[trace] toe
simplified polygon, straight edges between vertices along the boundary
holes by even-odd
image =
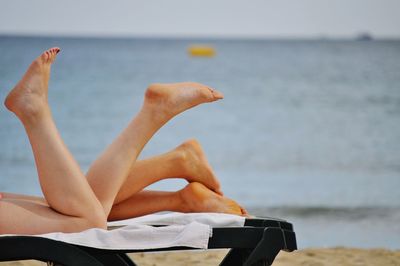
[[[52,47],[54,48],[49,49],[51,55],[50,60],[52,63],[55,59],[57,54],[59,53],[60,49],[61,48],[56,47]]]
[[[56,47],[53,47],[52,50],[55,56],[60,50],[60,48]]]
[[[51,63],[52,62],[55,60],[56,54],[56,52],[53,48],[52,53]]]
[[[243,207],[239,205],[241,209],[241,212],[242,216],[250,217],[250,215],[248,211]]]
[[[211,91],[213,95],[214,99],[219,100],[219,99],[223,99],[224,97],[224,95],[220,92],[214,89],[211,89]]]
[[[49,61],[50,55],[50,53],[47,49],[42,55],[42,59],[44,63],[47,63]]]

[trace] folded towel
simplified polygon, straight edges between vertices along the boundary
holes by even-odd
[[[112,250],[127,249],[143,250],[147,249],[166,248],[176,246],[182,246],[196,248],[206,249],[211,232],[210,226],[195,222],[185,225],[174,225],[162,227],[154,227],[146,225],[128,225],[114,230],[92,229],[77,233],[50,233],[37,236],[79,245]]]
[[[122,226],[113,230],[106,230],[94,228],[77,233],[51,233],[39,235],[34,235],[34,237],[41,237],[78,245],[104,249],[117,250],[124,250],[128,249],[137,250],[154,249],[174,247],[180,246],[204,249],[208,248],[208,242],[212,232],[212,227],[243,226],[245,218],[233,215],[212,213],[193,213],[189,214],[177,213],[167,213],[165,214],[155,214],[122,221],[112,222],[108,224],[111,226]],[[167,226],[155,227],[149,225],[165,225]],[[11,235],[0,235],[2,237]]]
[[[245,221],[245,217],[235,215],[219,213],[189,213],[170,212],[164,213],[153,214],[125,220],[121,220],[113,222],[108,223],[109,226],[118,226],[134,224],[157,225],[183,225],[188,224],[194,221],[214,227],[240,227],[244,226]]]

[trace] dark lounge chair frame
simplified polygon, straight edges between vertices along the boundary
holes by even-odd
[[[246,219],[245,227],[232,227],[214,228],[208,244],[208,249],[213,249],[230,248],[230,250],[223,260],[219,265],[226,266],[248,266],[271,265],[278,253],[282,250],[290,252],[297,249],[295,234],[292,225],[286,221],[268,218],[257,218],[255,219]],[[174,247],[162,249],[142,250],[111,250],[91,248],[38,237],[24,236],[5,236],[0,238],[0,261],[9,261],[33,259],[49,263],[49,265],[82,266],[133,266],[137,265],[125,254],[128,253],[182,250],[193,250],[192,248],[184,247]]]

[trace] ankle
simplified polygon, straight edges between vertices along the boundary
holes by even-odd
[[[28,122],[32,120],[34,121],[49,114],[50,114],[50,109],[47,101],[47,97],[40,95],[28,94],[30,95],[20,95],[17,93],[11,92],[7,97],[4,102],[4,104],[8,110],[12,112],[24,123],[25,121]]]
[[[41,121],[45,121],[50,118],[51,120],[51,113],[50,109],[47,105],[46,107],[38,108],[34,107],[25,109],[21,112],[16,113],[14,112],[21,121],[25,127],[31,127],[41,122]]]
[[[186,187],[176,192],[177,196],[179,202],[177,211],[180,212],[186,213],[188,212],[192,212],[193,210],[192,205],[188,197],[189,197],[188,192]]]
[[[187,155],[185,151],[181,149],[178,148],[170,152],[171,156],[172,163],[174,163],[174,165],[178,165],[180,169],[185,169],[185,165],[187,160]]]
[[[156,103],[148,102],[145,100],[140,111],[140,114],[148,120],[146,121],[150,121],[159,127],[160,127],[167,123],[171,118],[171,117],[161,110],[160,109]]]

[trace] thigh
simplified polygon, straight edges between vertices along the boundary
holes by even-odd
[[[44,197],[33,196],[27,195],[17,194],[4,192],[0,192],[1,195],[3,199],[15,199],[29,201],[34,202],[47,206],[49,206],[47,202]]]
[[[87,229],[89,226],[88,222],[82,218],[63,215],[50,208],[48,205],[41,201],[37,202],[36,199],[30,200],[27,198],[3,197],[0,201],[0,234],[40,234],[52,232],[78,232]]]

